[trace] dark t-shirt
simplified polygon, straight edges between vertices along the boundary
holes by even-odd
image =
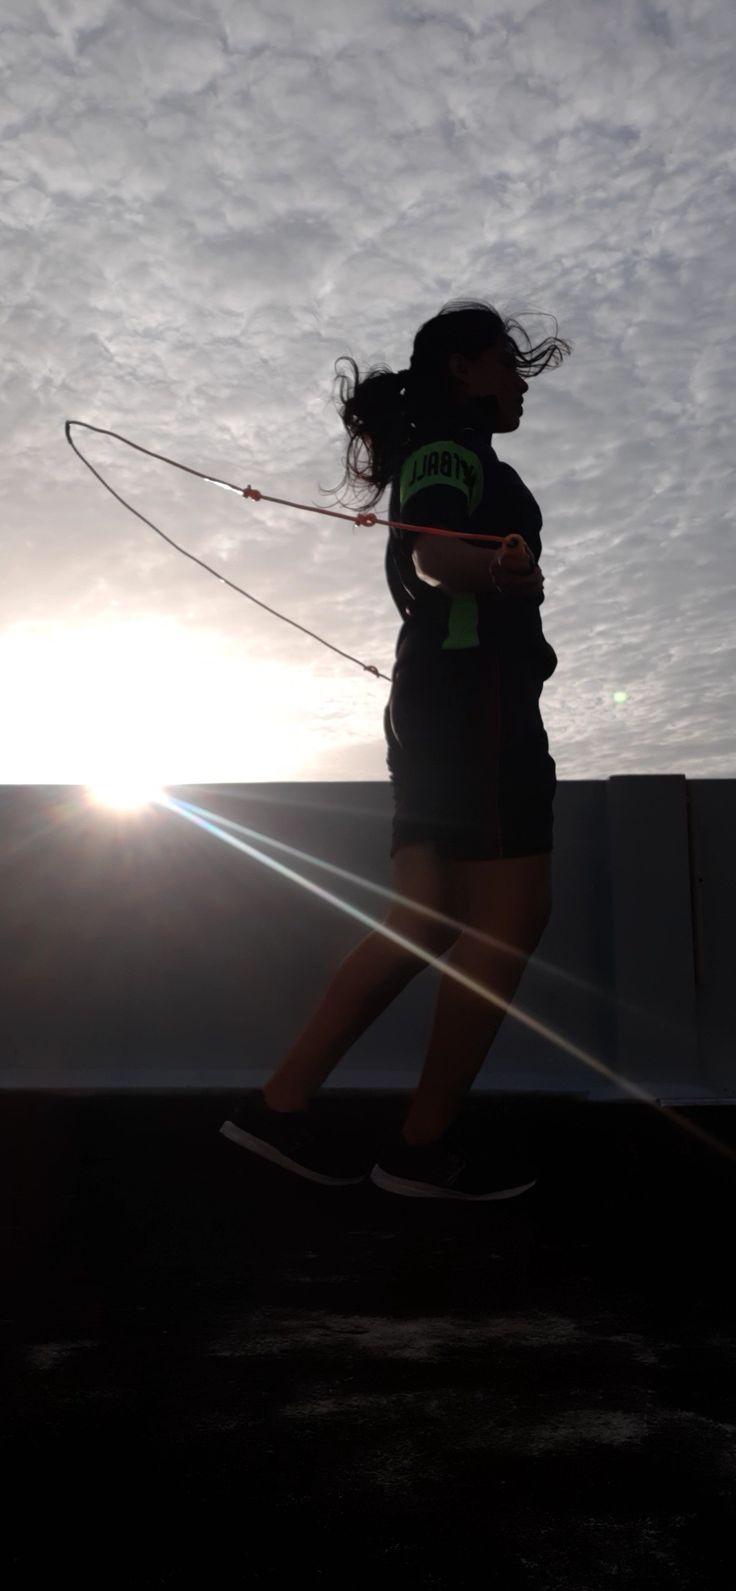
[[[417,434],[415,448],[405,458],[392,480],[388,518],[421,525],[436,526],[476,538],[467,544],[479,549],[495,546],[483,537],[521,533],[539,563],[541,551],[542,514],[536,501],[513,467],[499,460],[487,436],[465,421],[449,418]],[[557,655],[544,637],[539,609],[544,595],[535,600],[502,596],[492,591],[453,596],[419,578],[411,557],[416,535],[392,527],[389,531],[385,564],[388,585],[403,621],[397,638],[396,659],[405,660],[460,651],[490,652],[503,657],[525,658],[542,681],[550,678],[557,666]]]

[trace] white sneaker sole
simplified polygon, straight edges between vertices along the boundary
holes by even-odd
[[[273,1146],[249,1133],[227,1119],[219,1130],[221,1134],[239,1146],[247,1149],[264,1159],[303,1178],[323,1185],[344,1186],[356,1184],[364,1180],[364,1174],[345,1178],[327,1175],[306,1167],[294,1161]]]
[[[536,1185],[536,1179],[521,1185],[506,1189],[482,1194],[469,1194],[393,1176],[376,1165],[370,1175],[370,1180],[378,1187],[386,1191],[409,1197],[419,1197],[439,1199],[451,1199],[469,1202],[494,1201],[508,1199],[522,1194]]]

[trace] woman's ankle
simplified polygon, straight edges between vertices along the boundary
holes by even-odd
[[[273,1089],[267,1084],[259,1090],[268,1108],[280,1113],[296,1113],[307,1109],[309,1101],[305,1099],[287,1095],[282,1091]]]
[[[416,1128],[408,1128],[406,1124],[402,1128],[402,1138],[408,1147],[425,1148],[432,1147],[439,1143],[446,1129],[442,1128],[437,1130]]]

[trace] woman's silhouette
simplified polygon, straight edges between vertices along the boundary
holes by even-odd
[[[534,1177],[520,1164],[483,1163],[463,1155],[450,1129],[491,1045],[549,917],[555,769],[539,707],[542,689],[558,662],[542,631],[541,512],[517,472],[497,458],[492,438],[519,429],[528,377],[560,362],[571,346],[556,336],[525,352],[520,345],[521,328],[487,305],[459,301],[424,324],[415,337],[410,367],[395,374],[378,368],[361,380],[353,359],[354,385],[341,375],[340,412],[348,436],[346,479],[367,484],[374,493],[361,509],[372,508],[390,485],[389,519],[444,528],[454,535],[436,536],[391,528],[386,555],[386,580],[402,619],[384,725],[394,805],[391,845],[393,901],[384,926],[412,943],[409,949],[376,929],[346,957],[306,1027],[263,1088],[248,1097],[223,1131],[237,1142],[309,1179],[333,1183],[361,1180],[341,1145],[331,1139],[308,1105],[342,1056],[427,963],[423,955],[443,956],[456,975],[442,975],[426,1061],[401,1130],[384,1148],[370,1175],[385,1190],[412,1196],[477,1199],[508,1197],[531,1185]],[[520,559],[482,536],[520,536]]]

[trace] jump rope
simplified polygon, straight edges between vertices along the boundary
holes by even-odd
[[[79,458],[108,491],[126,508],[182,555],[194,562],[239,594],[374,676],[392,683],[391,678],[382,673],[373,665],[366,664],[271,607],[180,546],[122,497],[83,454],[71,437],[71,427],[78,427],[111,437],[138,451],[247,499],[268,502],[351,521],[358,526],[372,527],[378,525],[425,534],[453,537],[457,532],[436,526],[428,526],[381,518],[372,512],[349,514],[270,496],[249,485],[242,487],[209,475],[134,442],[114,431],[77,420],[67,420],[65,424],[66,439]],[[528,562],[531,555],[523,539],[517,534],[502,536],[463,532],[463,540],[483,539],[484,544],[507,548],[511,567],[524,565],[527,570],[534,566]]]

